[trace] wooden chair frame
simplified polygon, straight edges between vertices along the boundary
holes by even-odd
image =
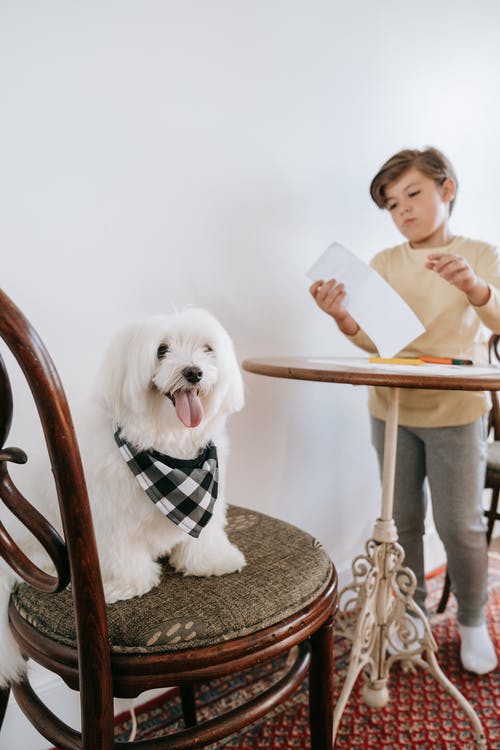
[[[500,491],[500,472],[495,471],[489,467],[487,467],[484,487],[491,490],[490,506],[483,511],[487,521],[486,538],[488,547],[492,537],[495,522],[500,519],[500,515],[498,511],[498,507]],[[500,405],[497,391],[491,391],[492,408],[489,413],[488,424],[488,434],[495,441],[500,441]],[[489,340],[488,346],[489,362],[495,361],[500,362],[500,335],[494,333]],[[446,569],[443,591],[437,609],[438,614],[444,612],[448,601],[451,590],[451,582],[448,571]]]
[[[77,631],[77,648],[60,645],[36,630],[10,604],[9,619],[13,634],[25,654],[60,676],[67,685],[80,693],[81,733],[68,726],[42,703],[26,679],[14,685],[12,691],[19,706],[39,732],[60,748],[71,750],[117,750],[125,745],[114,741],[113,696],[133,698],[148,689],[180,685],[187,728],[167,737],[132,742],[127,746],[150,750],[192,750],[219,740],[257,720],[284,701],[308,674],[312,750],[330,750],[332,742],[333,680],[332,629],[337,597],[337,584],[334,572],[326,589],[312,604],[274,626],[216,646],[160,655],[114,653],[110,650],[104,596],[90,509],[78,446],[67,401],[55,367],[37,333],[13,302],[0,289],[0,334],[18,362],[30,387],[42,425],[55,480],[65,541],[14,486],[7,469],[8,462],[24,463],[26,454],[16,448],[0,447],[0,498],[42,543],[55,565],[57,575],[49,576],[31,563],[0,524],[0,554],[26,582],[46,592],[59,592],[71,582]],[[244,706],[196,726],[192,684],[237,672],[288,651],[297,646],[297,657],[293,666],[278,682]],[[0,366],[0,397],[3,408],[0,417],[0,444],[5,445],[12,419],[12,393],[4,362]],[[0,691],[0,727],[7,707],[9,688]]]

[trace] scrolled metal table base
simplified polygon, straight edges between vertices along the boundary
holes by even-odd
[[[474,750],[487,750],[486,739],[479,719],[472,706],[441,670],[436,657],[437,646],[426,617],[413,598],[416,586],[416,577],[408,567],[404,567],[404,551],[397,541],[397,532],[393,521],[378,520],[375,525],[374,536],[366,542],[365,553],[355,558],[352,563],[353,581],[340,592],[339,609],[335,632],[352,643],[347,675],[334,712],[333,737],[334,744],[341,719],[351,692],[360,673],[364,669],[365,682],[362,692],[363,700],[371,707],[381,709],[387,704],[389,697],[387,684],[391,667],[399,661],[404,671],[415,671],[417,666],[431,673],[441,685],[458,703],[470,720],[474,731]]]

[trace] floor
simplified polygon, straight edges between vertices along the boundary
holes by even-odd
[[[490,543],[490,549],[495,552],[500,553],[500,537],[495,537],[497,538],[492,539]]]

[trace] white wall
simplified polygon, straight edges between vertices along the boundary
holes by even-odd
[[[110,334],[125,321],[193,302],[211,309],[232,333],[239,357],[270,354],[343,354],[356,353],[309,299],[305,271],[330,241],[337,239],[367,259],[377,250],[399,240],[395,230],[369,199],[368,184],[383,160],[399,148],[433,144],[444,149],[455,164],[461,183],[453,229],[496,243],[500,237],[497,184],[500,60],[498,50],[500,6],[495,0],[422,0],[412,4],[394,0],[177,0],[0,1],[0,220],[1,284],[38,327],[56,362],[73,405],[85,393]],[[378,473],[370,445],[364,388],[281,381],[246,375],[247,407],[231,421],[232,455],[229,471],[229,499],[293,521],[319,537],[343,574],[371,531],[379,500]],[[29,410],[21,406],[11,440],[24,444]]]

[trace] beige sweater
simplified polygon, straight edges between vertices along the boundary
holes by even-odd
[[[500,334],[500,258],[495,248],[489,244],[458,236],[448,246],[423,249],[413,249],[405,243],[378,253],[371,262],[372,267],[394,288],[413,310],[425,328],[425,332],[398,354],[404,357],[423,355],[473,359],[475,364],[486,363],[489,330]],[[485,392],[410,389],[402,388],[400,392],[400,405],[399,424],[417,427],[438,427],[466,424],[478,418],[490,409],[489,393]],[[487,303],[480,307],[472,306],[464,293],[440,278],[438,274],[425,268],[427,256],[432,252],[457,254],[465,258],[477,274],[489,283],[491,294]],[[380,419],[385,419],[387,407],[387,389],[370,387],[368,403],[370,413]],[[360,331],[349,339],[367,352],[376,352],[376,347],[364,331]]]

